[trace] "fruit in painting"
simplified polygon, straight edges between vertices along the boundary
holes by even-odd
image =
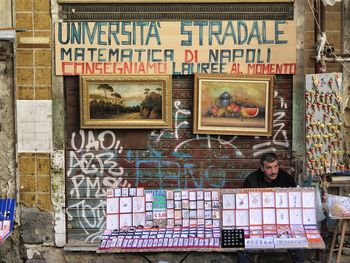
[[[240,112],[243,117],[252,118],[250,117],[255,117],[257,116],[259,112],[259,108],[258,107],[254,107],[252,108],[241,108]]]

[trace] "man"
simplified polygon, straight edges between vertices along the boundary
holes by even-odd
[[[260,168],[248,176],[245,181],[243,185],[244,188],[260,188],[283,187],[296,187],[295,181],[291,175],[279,168],[278,157],[273,153],[266,153],[261,156],[260,163]],[[292,255],[293,263],[300,263],[304,262],[304,249],[292,249],[287,252]],[[245,253],[238,253],[239,261],[241,263],[251,262]]]
[[[273,153],[266,153],[261,156],[260,163],[260,168],[248,176],[245,181],[243,187],[246,188],[261,188],[282,187],[296,187],[296,184],[294,180],[291,175],[284,171],[279,169],[279,165],[277,156]]]

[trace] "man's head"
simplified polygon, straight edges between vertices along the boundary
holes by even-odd
[[[277,178],[279,167],[278,159],[276,155],[273,153],[266,153],[262,155],[260,161],[261,165],[261,169],[263,172],[265,181],[270,182],[271,182]]]

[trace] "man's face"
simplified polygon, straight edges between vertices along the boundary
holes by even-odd
[[[261,168],[264,174],[264,178],[267,182],[271,182],[277,178],[279,167],[278,160],[276,160],[270,163],[265,161],[264,161],[262,166],[261,164]]]

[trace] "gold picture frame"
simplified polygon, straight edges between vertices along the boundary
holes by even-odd
[[[165,128],[170,128],[172,124],[171,106],[172,94],[172,80],[171,75],[80,75],[80,114],[81,128],[109,129],[142,129]]]
[[[273,91],[274,87],[274,76],[266,75],[257,76],[247,75],[211,74],[195,74],[194,103],[193,134],[200,134],[237,135],[260,136],[272,136],[272,131]]]
[[[64,4],[65,3],[80,3],[84,4],[85,3],[119,3],[117,4],[124,3],[190,3],[194,2],[199,3],[211,3],[215,2],[236,3],[276,3],[274,2],[285,3],[283,2],[291,3],[295,1],[296,0],[213,0],[195,0],[191,1],[187,0],[58,0],[58,3]]]

